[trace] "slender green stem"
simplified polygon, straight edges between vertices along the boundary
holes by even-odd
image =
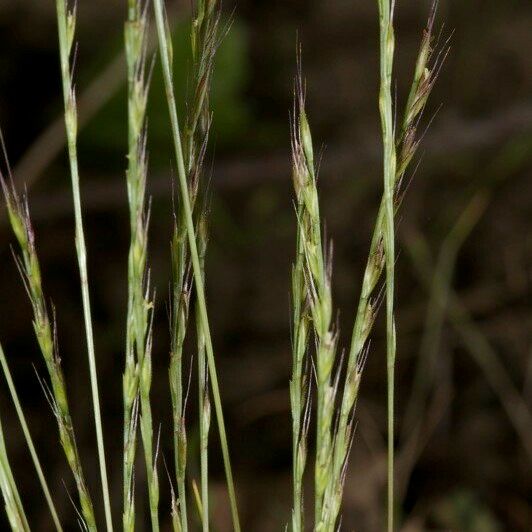
[[[239,532],[240,527],[226,433],[212,342],[207,311],[204,287],[195,234],[187,183],[180,132],[173,85],[168,46],[169,36],[166,31],[165,20],[163,12],[162,0],[154,0],[154,5],[164,79],[177,164],[181,202],[186,221],[188,237],[200,316],[205,336],[207,356],[211,383],[220,437],[234,529]]]
[[[56,530],[62,531],[62,527],[45,477],[32,438],[12,377],[2,346],[0,344],[0,362],[16,410],[33,463],[35,468],[55,526]]]
[[[394,185],[396,173],[396,161],[395,140],[391,83],[394,49],[393,14],[393,2],[390,6],[390,0],[379,0],[380,32],[380,59],[381,83],[379,101],[383,142],[384,190],[385,205],[384,214],[385,223],[384,240],[384,247],[386,263],[386,310],[387,360],[387,404],[388,426],[388,506],[388,531],[392,532],[394,528],[394,395],[396,346],[394,316],[395,239],[394,220]]]
[[[375,292],[378,282],[387,263],[385,246],[387,207],[390,203],[389,195],[385,189],[382,196],[364,272],[361,291],[354,323],[340,412],[334,456],[334,473],[337,489],[341,491],[342,472],[347,456],[352,433],[352,413],[355,407],[359,386],[367,351],[367,342],[374,323],[376,311]],[[393,180],[393,196],[395,210],[399,207],[401,200],[401,182],[419,146],[417,135],[420,117],[428,100],[440,68],[448,50],[444,48],[433,61],[432,43],[435,14],[435,5],[433,5],[421,41],[408,100],[405,108],[400,135],[396,142],[399,157]],[[386,190],[391,188],[389,182]],[[389,113],[386,120],[390,120]]]
[[[0,489],[4,498],[6,512],[11,528],[15,532],[29,532],[30,530],[27,519],[10,465],[5,444],[3,429],[0,420]]]
[[[210,122],[209,95],[210,83],[217,43],[218,13],[216,9],[216,0],[209,0],[208,4],[202,0],[193,3],[194,9],[191,30],[191,43],[193,67],[193,98],[188,102],[183,139],[184,165],[187,171],[189,200],[193,214],[195,210]],[[186,477],[187,457],[185,416],[183,398],[183,345],[189,321],[190,301],[193,283],[187,278],[190,267],[189,247],[187,241],[187,221],[182,208],[175,218],[174,233],[171,246],[173,273],[173,298],[172,307],[170,381],[174,426],[175,465],[178,491],[180,520],[183,530],[188,529],[187,516]],[[200,405],[200,434],[202,483],[201,490],[205,499],[208,494],[208,464],[207,457],[208,433],[210,421],[210,406],[208,388],[205,381],[206,375],[201,367],[205,362],[205,342],[199,310],[195,302],[199,374]],[[203,262],[207,242],[205,213],[200,211],[197,223],[201,272],[205,271]],[[208,501],[205,502],[206,512],[201,512],[202,526],[208,527]]]
[[[83,227],[77,154],[77,115],[74,89],[72,83],[69,59],[74,35],[75,21],[75,12],[69,12],[67,17],[67,8],[65,0],[56,0],[57,19],[61,70],[65,115],[65,120],[75,216],[76,246],[80,275],[84,317],[92,396],[101,481],[107,530],[113,530],[104,445],[98,386],[96,363],[88,282],[87,263],[87,254]]]

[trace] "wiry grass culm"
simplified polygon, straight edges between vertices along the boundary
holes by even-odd
[[[68,153],[73,197],[75,221],[75,241],[80,275],[83,309],[90,374],[92,401],[93,405],[101,483],[107,531],[113,529],[104,444],[98,384],[88,280],[87,261],[87,253],[83,225],[77,152],[77,113],[75,92],[70,65],[70,61],[75,36],[76,16],[76,9],[68,7],[66,0],[56,0],[57,24],[58,28],[60,61]],[[87,526],[95,526],[88,522]]]
[[[388,531],[393,532],[394,494],[394,400],[396,345],[396,336],[394,314],[395,271],[395,240],[394,217],[394,185],[396,174],[396,155],[395,136],[392,97],[392,75],[395,41],[393,23],[394,9],[395,5],[393,0],[379,0],[380,36],[380,61],[381,81],[379,99],[383,144],[384,208],[384,232],[383,245],[385,257],[386,275],[386,286],[387,388],[388,444],[388,504],[387,508],[388,516]]]
[[[128,165],[126,176],[130,217],[130,247],[128,261],[128,298],[125,370],[123,380],[124,424],[124,459],[123,496],[124,500],[123,525],[125,530],[133,530],[135,525],[134,481],[133,476],[139,409],[140,407],[140,424],[146,467],[150,513],[153,530],[159,530],[158,504],[159,490],[156,461],[153,451],[153,426],[150,399],[152,373],[151,350],[151,318],[153,306],[148,279],[147,264],[148,223],[149,216],[146,206],[146,191],[147,165],[145,120],[148,92],[149,75],[146,70],[147,30],[148,26],[146,6],[139,0],[128,0],[128,18],[125,25],[125,51],[127,66],[128,117]]]
[[[43,471],[42,465],[38,456],[32,436],[16,389],[2,345],[0,343],[0,362],[9,390],[30,454],[45,498],[56,530],[61,532],[62,528],[56,508],[51,495],[49,486]]]
[[[2,425],[0,420],[0,487],[4,500],[5,510],[12,530],[19,532],[28,532],[30,530],[25,512],[9,461],[6,448],[3,429]]]
[[[396,337],[394,313],[395,269],[395,241],[394,218],[397,209],[401,202],[401,187],[403,178],[419,145],[419,140],[416,136],[420,119],[442,64],[448,52],[447,41],[433,60],[432,39],[437,3],[433,4],[427,27],[424,32],[416,63],[413,82],[409,94],[399,135],[394,121],[395,111],[392,99],[392,76],[395,41],[393,23],[395,1],[379,0],[380,34],[380,59],[381,81],[379,104],[383,142],[383,160],[384,192],[379,217],[382,212],[382,248],[386,270],[387,399],[388,435],[387,527],[390,532],[394,529],[394,473],[395,379]]]
[[[198,203],[196,210],[196,232],[198,245],[200,269],[203,275],[202,283],[205,282],[205,262],[208,239],[208,219],[206,209],[206,181],[203,175],[203,166],[211,122],[210,93],[216,51],[219,44],[218,30],[220,17],[220,7],[217,0],[198,0],[193,6],[194,12],[191,30],[191,43],[193,67],[193,92],[188,107],[185,135],[185,162],[191,189],[196,188],[196,192],[191,191],[192,205]],[[211,415],[211,410],[206,353],[206,340],[202,322],[200,304],[196,298],[195,305],[198,369],[198,399],[200,450],[200,495],[202,531],[207,532],[209,528],[208,446]],[[196,202],[197,193],[200,192],[200,201]],[[200,184],[204,185],[198,192]]]
[[[174,145],[180,194],[180,203],[185,223],[197,301],[199,317],[204,336],[210,380],[219,432],[234,530],[240,531],[240,527],[232,472],[222,407],[213,347],[208,317],[202,268],[198,248],[193,217],[193,204],[191,200],[189,188],[190,184],[189,175],[187,171],[178,118],[173,84],[172,67],[172,51],[171,38],[162,0],[154,0],[154,7],[164,81],[170,117],[172,134]],[[183,454],[183,437],[176,447],[176,452]],[[177,466],[179,476],[183,473],[178,462]],[[183,425],[183,416],[181,411],[180,425]]]
[[[66,384],[59,355],[54,323],[49,315],[42,285],[41,270],[35,243],[35,235],[29,213],[29,209],[26,196],[20,197],[14,187],[4,147],[4,156],[8,170],[7,180],[0,172],[0,182],[5,198],[10,226],[19,246],[20,254],[16,259],[33,311],[33,326],[37,341],[49,375],[50,385],[45,385],[46,394],[58,424],[60,441],[76,483],[82,516],[89,530],[95,530],[96,524],[92,500],[89,492],[78,451],[69,405]]]
[[[384,191],[376,221],[362,283],[349,352],[345,364],[342,357],[336,357],[336,333],[331,325],[332,305],[330,294],[331,265],[326,259],[320,232],[319,208],[310,129],[304,108],[304,94],[300,74],[296,96],[296,117],[292,134],[293,176],[297,202],[298,233],[297,254],[292,276],[293,332],[293,366],[290,387],[293,429],[294,502],[292,523],[294,530],[303,530],[302,479],[306,454],[306,436],[304,428],[309,421],[303,416],[305,388],[309,377],[303,370],[307,339],[306,321],[311,320],[316,340],[317,423],[317,451],[315,478],[315,529],[333,530],[339,517],[348,456],[353,436],[353,416],[363,368],[368,352],[368,339],[373,326],[379,302],[375,293],[386,264],[386,256],[394,257],[394,231],[393,219],[404,194],[403,180],[419,145],[418,125],[439,70],[448,50],[446,44],[435,58],[432,53],[435,6],[433,6],[420,46],[413,79],[400,130],[396,132],[391,92],[391,57],[382,57],[380,108],[383,113],[382,119],[384,146]],[[387,271],[387,319],[388,439],[388,528],[393,528],[393,479],[395,330],[393,308],[394,261],[390,261]],[[393,54],[392,5],[386,5],[381,17],[381,54]],[[338,392],[339,378],[344,373],[343,393]],[[336,376],[331,378],[336,359],[340,359]]]

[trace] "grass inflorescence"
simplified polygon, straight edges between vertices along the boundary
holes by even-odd
[[[293,365],[290,385],[293,431],[293,472],[294,496],[292,526],[294,530],[303,530],[302,480],[307,452],[306,429],[310,416],[305,398],[311,377],[310,370],[304,370],[308,338],[308,321],[312,322],[312,328],[316,341],[315,351],[317,440],[316,449],[314,516],[316,530],[333,530],[339,517],[348,456],[353,436],[353,416],[363,369],[369,350],[368,342],[379,304],[378,286],[382,273],[386,271],[387,370],[388,390],[388,529],[393,530],[394,414],[395,328],[393,306],[394,295],[395,239],[394,218],[404,193],[403,179],[419,145],[418,128],[422,114],[448,49],[445,43],[441,52],[433,58],[433,33],[435,10],[434,5],[420,45],[411,87],[400,128],[396,127],[391,87],[393,56],[393,4],[380,1],[381,77],[380,107],[383,139],[383,194],[372,237],[355,318],[350,348],[345,358],[337,356],[337,333],[332,322],[333,311],[331,293],[332,246],[326,247],[322,240],[316,174],[311,133],[305,109],[304,90],[300,71],[296,85],[296,108],[292,136],[293,177],[298,225],[296,258],[292,274],[293,334]],[[341,374],[344,380],[340,391]]]
[[[140,426],[146,465],[150,512],[153,530],[159,530],[158,507],[159,491],[157,471],[153,449],[153,426],[150,399],[152,372],[151,352],[152,338],[151,329],[153,305],[149,284],[149,274],[147,270],[148,214],[146,206],[147,157],[145,119],[148,94],[149,74],[146,69],[146,60],[148,31],[147,10],[139,0],[128,0],[128,16],[125,26],[125,44],[127,68],[128,110],[128,165],[126,176],[130,217],[130,247],[128,261],[128,297],[125,368],[123,379],[124,421],[124,467],[123,496],[124,500],[123,525],[125,530],[133,530],[135,519],[134,483],[133,474],[137,430],[140,414]]]

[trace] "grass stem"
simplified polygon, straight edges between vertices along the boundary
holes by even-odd
[[[7,453],[2,425],[0,420],[0,489],[4,498],[6,512],[11,528],[14,532],[29,532],[30,530],[25,512],[21,500],[17,486],[12,472]]]
[[[394,208],[394,186],[396,174],[396,153],[391,83],[394,53],[393,11],[394,7],[393,0],[378,0],[380,24],[380,63],[381,81],[379,101],[383,142],[384,204],[384,248],[386,264],[386,325],[387,347],[387,407],[388,429],[388,463],[387,470],[388,480],[387,503],[387,527],[389,532],[394,531],[394,396],[396,345],[394,315],[395,250]]]
[[[17,413],[30,454],[42,489],[50,511],[56,530],[61,532],[62,528],[45,476],[43,472],[41,464],[34,445],[32,437],[17,393],[2,345],[0,345],[0,363]]]
[[[76,15],[75,10],[69,10],[67,15],[67,0],[56,0],[56,5],[63,95],[65,112],[65,121],[75,217],[76,249],[80,274],[82,298],[90,376],[92,401],[93,405],[101,483],[105,513],[106,525],[108,532],[113,530],[103,434],[98,385],[90,300],[88,283],[87,260],[87,254],[83,226],[77,153],[77,117],[76,102],[70,66],[70,56],[75,33]]]

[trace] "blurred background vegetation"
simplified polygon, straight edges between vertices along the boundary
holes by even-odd
[[[404,530],[531,531],[532,267],[532,114],[531,3],[523,0],[441,0],[438,19],[446,36],[453,30],[452,49],[434,91],[426,121],[435,116],[423,142],[422,157],[399,215],[398,256],[398,489]],[[302,43],[309,112],[316,142],[323,146],[320,181],[327,233],[334,241],[334,287],[344,345],[348,338],[382,186],[377,98],[378,74],[378,32],[376,2],[339,0],[225,1],[223,8],[230,29],[219,51],[213,89],[214,122],[210,153],[212,203],[207,282],[210,310],[244,528],[258,532],[282,529],[289,516],[291,452],[288,380],[290,371],[289,278],[295,238],[290,167],[288,114],[290,110],[297,36]],[[95,495],[98,480],[76,260],[68,169],[65,154],[53,1],[0,2],[0,117],[18,187],[28,186],[46,288],[57,310],[58,334],[82,456]],[[128,216],[125,184],[126,120],[122,26],[126,2],[118,0],[78,1],[78,46],[75,75],[81,116],[80,161],[97,350],[112,492],[117,503],[121,493],[121,390],[127,282]],[[56,428],[35,374],[44,372],[31,329],[31,312],[10,251],[11,240],[3,207],[0,218],[0,334],[10,361],[62,515],[76,518],[67,493],[73,484],[56,441]],[[163,454],[169,454],[168,325],[166,309],[172,212],[172,150],[159,64],[155,64],[149,108],[150,189],[152,206],[150,258],[157,299],[153,395],[154,413],[163,433]],[[373,532],[383,529],[385,473],[385,358],[381,319],[373,337],[358,408],[358,427],[347,479],[342,529]],[[397,100],[403,103],[429,5],[422,1],[397,2]],[[49,519],[5,388],[0,403],[15,468],[37,530],[47,530]],[[175,71],[182,102],[187,92],[189,1],[169,2],[174,27]],[[217,531],[230,529],[221,463],[213,430],[213,511]],[[168,484],[161,463],[162,509],[168,502]],[[194,409],[189,407],[191,457],[194,452]]]

